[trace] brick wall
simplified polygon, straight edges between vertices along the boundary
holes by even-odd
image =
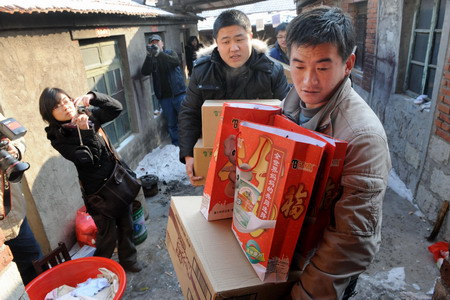
[[[450,52],[449,52],[444,70],[443,77],[441,81],[441,86],[438,97],[437,102],[437,117],[435,121],[436,129],[435,134],[450,143]]]
[[[370,93],[374,74],[375,62],[375,54],[376,36],[377,24],[378,4],[378,0],[366,0],[368,1],[360,0],[327,0],[323,1],[318,1],[310,6],[322,4],[330,6],[337,6],[347,13],[355,19],[356,11],[353,4],[364,2],[367,2],[367,18],[366,29],[365,48],[364,63],[361,75],[361,77],[355,76],[354,81],[357,85],[361,86],[364,90]]]

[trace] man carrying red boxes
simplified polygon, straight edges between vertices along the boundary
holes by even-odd
[[[294,87],[283,102],[283,113],[296,123],[308,129],[320,132],[348,143],[341,179],[342,191],[331,210],[331,224],[326,228],[314,254],[298,267],[304,270],[291,293],[292,299],[347,299],[353,294],[358,276],[367,269],[379,248],[381,239],[381,227],[382,205],[391,163],[386,135],[382,125],[377,116],[361,97],[354,91],[348,78],[355,63],[355,35],[351,19],[338,8],[321,6],[304,12],[291,21],[287,29],[287,42],[290,55],[291,73]]]
[[[202,132],[201,108],[204,100],[245,99],[283,99],[290,90],[281,64],[273,62],[266,56],[267,44],[253,38],[251,24],[249,18],[241,11],[232,9],[222,12],[214,22],[213,33],[216,45],[204,50],[210,52],[209,54],[198,58],[195,64],[185,99],[182,103],[178,118],[179,126],[180,161],[186,164],[186,171],[192,184],[203,179],[194,173],[193,167],[194,163],[193,149]]]

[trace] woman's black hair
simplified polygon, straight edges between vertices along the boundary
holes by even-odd
[[[67,95],[71,100],[71,97],[63,90],[59,88],[52,88],[48,87],[43,90],[40,96],[39,101],[39,108],[42,119],[46,122],[51,126],[60,126],[62,123],[55,119],[52,113],[54,109],[58,104],[59,100],[58,99],[58,94],[62,94]]]
[[[192,46],[192,43],[195,39],[199,45],[199,41],[197,37],[195,36],[190,36],[188,40],[188,45],[191,46]]]
[[[286,31],[286,29],[288,25],[288,23],[282,23],[278,25],[275,29],[275,35],[279,35],[277,34],[281,31]]]

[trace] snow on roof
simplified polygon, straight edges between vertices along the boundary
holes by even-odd
[[[153,6],[143,5],[130,0],[129,1],[121,0],[38,0],[0,0],[0,12],[14,14],[14,13],[27,14],[38,13],[61,12],[78,13],[82,14],[93,13],[101,13],[127,15],[152,16],[174,16],[174,14],[160,9]]]

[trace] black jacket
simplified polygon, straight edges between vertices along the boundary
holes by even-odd
[[[152,75],[153,79],[153,85],[155,90],[155,94],[158,99],[172,98],[186,92],[186,87],[180,66],[180,62],[177,53],[171,50],[165,50],[160,52],[158,56],[154,57],[154,56],[147,55],[141,70],[142,75]]]
[[[93,154],[94,162],[93,164],[80,163],[74,154],[76,149],[80,146],[80,142],[77,129],[63,126],[52,126],[46,127],[47,137],[51,142],[52,146],[65,158],[73,162],[78,172],[79,178],[87,195],[96,192],[110,175],[114,169],[115,163],[107,148],[104,139],[97,133],[101,125],[114,119],[118,116],[122,110],[122,106],[120,102],[104,94],[92,92],[96,97],[89,102],[92,106],[90,119],[94,125],[93,129],[80,130],[84,146],[87,145]]]
[[[205,100],[244,99],[284,99],[289,89],[288,84],[281,65],[272,61],[262,52],[256,50],[255,46],[253,46],[252,54],[247,63],[248,71],[239,82],[239,87],[232,89],[227,89],[226,82],[226,73],[227,66],[220,57],[216,47],[210,55],[198,58],[195,64],[194,69],[185,98],[181,105],[180,112],[178,118],[178,124],[180,155],[180,161],[184,163],[184,156],[193,156],[193,148],[196,142],[201,135],[202,128],[201,113],[201,106]]]

